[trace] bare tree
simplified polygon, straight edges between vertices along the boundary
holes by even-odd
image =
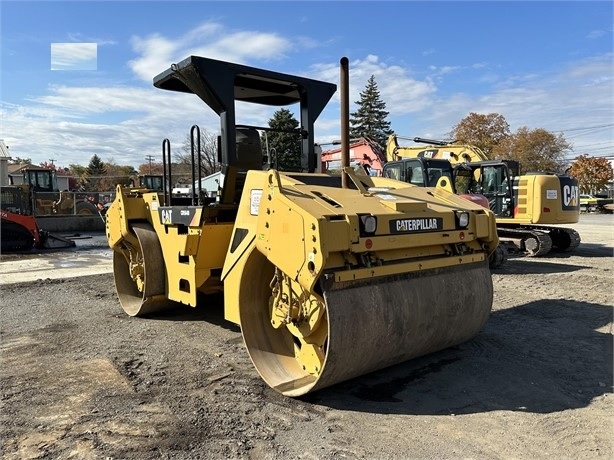
[[[200,132],[201,171],[202,178],[220,170],[221,166],[218,160],[218,146],[217,135],[201,129]],[[177,164],[187,166],[191,169],[192,161],[191,137],[190,132],[186,137],[180,153],[174,153],[174,159]],[[194,161],[198,163],[198,151],[195,145],[194,157]]]

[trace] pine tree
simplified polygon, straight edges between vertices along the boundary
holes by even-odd
[[[370,138],[383,148],[385,147],[388,136],[393,133],[390,127],[390,123],[387,119],[389,112],[386,111],[386,104],[380,98],[380,94],[373,74],[369,79],[365,89],[360,94],[360,101],[354,101],[358,106],[358,110],[350,114],[350,136],[352,139],[362,137]]]
[[[268,147],[269,162],[271,163],[272,168],[282,171],[301,171],[301,155],[300,136],[298,132],[295,134],[288,131],[296,131],[300,124],[288,109],[280,109],[275,112],[273,116],[269,121],[269,127],[277,131],[269,131],[262,134],[261,139],[264,150]]]
[[[100,184],[102,179],[106,174],[107,170],[106,165],[102,161],[98,155],[94,154],[91,158],[89,163],[81,179],[81,183],[82,183],[86,191],[100,191]]]

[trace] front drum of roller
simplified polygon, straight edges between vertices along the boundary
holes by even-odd
[[[476,336],[489,317],[493,300],[493,284],[487,261],[481,263],[373,279],[369,281],[335,283],[320,293],[325,303],[325,320],[321,321],[326,337],[321,350],[325,357],[322,367],[316,372],[308,372],[297,351],[299,342],[286,327],[274,328],[271,324],[269,301],[271,291],[269,285],[275,267],[255,249],[248,258],[240,288],[240,319],[243,338],[251,359],[259,374],[267,384],[284,395],[295,397],[390,366],[462,343]]]

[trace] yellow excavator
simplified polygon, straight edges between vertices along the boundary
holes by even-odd
[[[154,78],[155,88],[195,94],[220,117],[219,158],[222,165],[221,195],[211,198],[198,189],[201,177],[195,177],[191,203],[179,202],[166,187],[162,191],[118,186],[115,200],[106,213],[106,233],[113,255],[115,287],[124,312],[133,316],[144,316],[180,305],[207,308],[208,294],[224,292],[224,318],[240,326],[246,348],[258,373],[270,387],[287,396],[296,397],[419,356],[467,341],[477,335],[489,316],[493,300],[493,286],[487,258],[498,242],[493,212],[446,191],[412,187],[398,180],[356,174],[347,166],[339,177],[315,172],[319,163],[314,140],[314,123],[337,89],[336,84],[192,55]],[[294,106],[300,115],[300,127],[292,133],[299,140],[303,172],[286,172],[268,168],[258,132],[272,128],[236,124],[237,112],[248,103],[274,107]],[[348,132],[348,60],[342,58],[340,74],[346,110],[342,114],[342,129]],[[167,138],[161,143],[165,177],[170,177],[171,144]],[[191,134],[193,164],[200,162],[199,131],[194,124]],[[349,164],[347,148],[343,163]]]
[[[572,251],[580,244],[581,238],[577,231],[564,225],[576,223],[580,217],[579,189],[576,178],[565,174],[543,173],[528,173],[519,175],[519,162],[507,160],[490,160],[478,147],[457,143],[452,143],[416,137],[410,140],[423,145],[411,146],[400,146],[397,139],[406,139],[393,133],[387,140],[387,176],[404,173],[403,181],[407,170],[420,171],[419,177],[407,178],[407,182],[424,186],[435,186],[442,173],[449,176],[453,173],[441,163],[449,162],[454,169],[452,183],[454,191],[466,197],[483,196],[496,216],[498,234],[502,245],[511,253],[519,253],[529,256],[542,256],[554,251]],[[436,166],[431,162],[438,162]]]

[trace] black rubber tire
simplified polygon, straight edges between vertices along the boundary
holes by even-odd
[[[76,214],[79,215],[99,215],[98,210],[95,205],[89,202],[85,201],[82,201],[77,203],[76,208]]]
[[[489,268],[494,269],[499,268],[504,265],[507,260],[507,251],[505,247],[501,244],[499,244],[493,253],[489,256]]]

